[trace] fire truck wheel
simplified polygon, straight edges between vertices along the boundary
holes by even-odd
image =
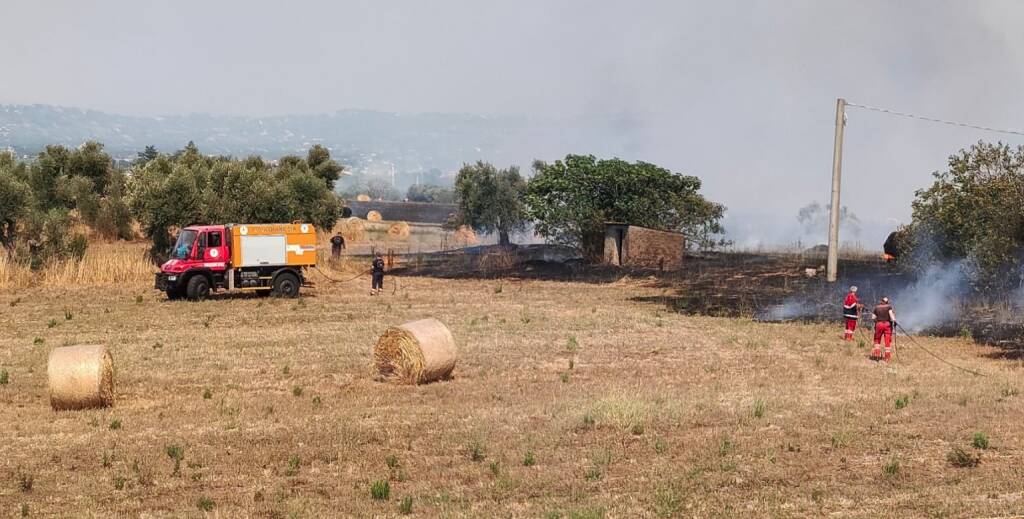
[[[180,289],[166,289],[166,294],[169,300],[177,300],[182,299],[184,295]]]
[[[279,297],[296,298],[299,293],[299,280],[293,273],[285,272],[280,274],[274,279],[273,290],[274,294]]]
[[[204,275],[196,275],[188,280],[186,293],[189,299],[193,301],[200,301],[205,299],[210,294],[210,286],[208,281]]]

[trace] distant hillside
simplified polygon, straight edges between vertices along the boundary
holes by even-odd
[[[161,152],[172,152],[181,148],[190,140],[195,142],[203,153],[242,156],[257,154],[269,159],[303,152],[314,144],[324,144],[342,162],[358,170],[379,171],[393,165],[398,175],[408,177],[433,169],[451,171],[463,163],[483,159],[503,165],[515,163],[526,169],[533,158],[553,158],[569,152],[628,154],[629,149],[614,137],[631,123],[621,118],[599,117],[568,119],[513,117],[493,117],[457,114],[403,114],[348,110],[331,114],[259,117],[219,116],[200,114],[160,117],[123,116],[97,111],[41,105],[0,105],[0,148],[14,148],[19,154],[32,155],[48,144],[77,145],[87,140],[100,140],[114,157],[132,158],[147,145],[155,145]]]

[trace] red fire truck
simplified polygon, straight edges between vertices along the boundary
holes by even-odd
[[[283,297],[297,297],[301,286],[306,284],[306,268],[316,266],[316,232],[313,225],[302,223],[287,224],[237,224],[190,226],[180,231],[169,260],[163,264],[155,280],[155,288],[164,291],[171,300],[186,298],[195,301],[203,300],[216,290],[237,290],[250,291],[262,296],[273,294]]]

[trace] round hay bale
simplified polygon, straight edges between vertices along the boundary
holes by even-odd
[[[379,339],[374,348],[375,365],[381,379],[388,382],[413,385],[427,383],[450,377],[457,360],[457,352],[455,342],[448,328],[434,317],[421,320],[408,322],[400,326],[389,328]]]
[[[358,194],[356,198],[356,201],[363,202],[371,201],[371,197],[369,195],[365,194]]]
[[[114,401],[114,377],[112,357],[103,345],[83,345],[55,348],[49,355],[47,370],[51,407],[55,410],[72,410],[112,406]]]
[[[372,210],[367,213],[366,220],[369,221],[376,222],[382,220],[382,215],[378,211]]]
[[[456,244],[464,246],[475,245],[478,241],[476,233],[470,227],[463,225],[456,230],[453,235],[453,240]]]
[[[365,226],[363,221],[356,217],[351,217],[341,221],[339,226],[341,234],[345,238],[346,242],[351,242],[353,243],[363,241],[365,237]]]
[[[410,235],[410,227],[408,223],[403,221],[398,221],[391,224],[388,229],[388,233],[390,237],[397,238],[408,238]]]

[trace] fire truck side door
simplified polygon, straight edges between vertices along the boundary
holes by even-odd
[[[227,246],[223,230],[212,230],[204,233],[203,237],[204,251],[202,260],[207,263],[215,263],[220,265],[214,270],[224,269],[227,256]]]

